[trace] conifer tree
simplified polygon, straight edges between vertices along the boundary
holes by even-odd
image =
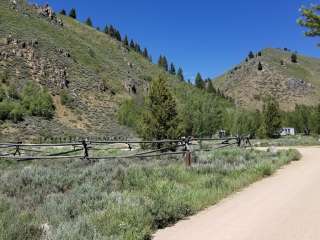
[[[116,40],[121,41],[122,38],[120,32],[119,31],[115,29],[115,31],[114,35],[115,39],[118,39]]]
[[[165,71],[166,71],[170,70],[168,68],[168,62],[166,57],[164,55],[163,58],[163,67]]]
[[[70,11],[69,16],[70,17],[74,19],[77,19],[76,9],[74,8],[73,7]]]
[[[149,54],[147,48],[144,48],[143,52],[143,56],[147,59],[149,58]]]
[[[151,82],[149,93],[146,104],[147,106],[142,118],[140,132],[141,137],[146,140],[156,140],[171,139],[175,139],[179,136],[179,132],[178,128],[179,124],[178,117],[176,102],[168,87],[166,78],[162,75],[156,79]]]
[[[135,51],[141,54],[141,48],[139,44],[137,43],[135,43],[135,48],[134,46]]]
[[[93,26],[93,25],[92,21],[90,17],[89,16],[85,22],[85,24],[91,27]]]
[[[253,59],[254,57],[254,55],[252,51],[250,51],[248,55],[249,59]]]
[[[60,12],[61,15],[66,15],[66,12],[63,8]]]
[[[115,37],[116,30],[115,29],[112,24],[111,26],[110,24],[109,30],[108,28],[108,33],[111,37]]]
[[[182,68],[180,66],[177,73],[177,75],[180,81],[184,81],[184,77]]]
[[[123,44],[126,46],[130,45],[129,44],[128,38],[127,35],[126,35],[123,41]]]
[[[211,80],[209,79],[208,83],[207,92],[209,93],[216,94],[216,92],[215,88],[214,88]]]
[[[279,103],[274,99],[270,97],[265,101],[263,108],[263,114],[264,122],[263,126],[265,127],[264,132],[266,133],[267,137],[271,138],[278,137],[280,133],[281,125],[281,116],[280,112]]]
[[[291,62],[293,63],[297,63],[297,54],[293,53],[291,56]]]
[[[309,8],[302,7],[300,10],[302,18],[298,19],[298,23],[302,26],[308,28],[308,31],[305,32],[305,35],[309,37],[311,37],[320,36],[320,14],[319,16],[320,8],[320,4],[316,4],[318,5],[313,5]]]
[[[135,44],[133,40],[131,40],[130,42],[130,46],[133,50],[135,48]]]
[[[109,28],[107,24],[106,25],[104,29],[104,33],[108,34],[109,32]]]
[[[197,73],[195,80],[195,86],[200,89],[204,89],[205,87],[205,83],[203,79],[202,78],[201,74],[199,73]]]
[[[176,70],[174,64],[172,63],[171,62],[170,67],[169,73],[175,75],[176,74]]]

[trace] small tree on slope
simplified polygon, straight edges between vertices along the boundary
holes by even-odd
[[[150,89],[146,104],[146,109],[143,115],[141,123],[140,134],[142,138],[146,140],[174,139],[179,136],[179,132],[178,128],[179,124],[178,115],[176,107],[176,102],[168,87],[166,78],[162,75],[155,79],[151,83]]]

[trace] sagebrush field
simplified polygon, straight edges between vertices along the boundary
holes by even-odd
[[[105,239],[150,239],[153,232],[158,228],[162,228],[215,203],[230,194],[265,176],[268,176],[281,166],[299,158],[299,154],[296,150],[282,151],[275,153],[252,150],[230,149],[198,154],[195,159],[196,163],[190,168],[186,168],[179,158],[161,158],[148,161],[136,160],[125,160],[103,161],[92,164],[78,160],[74,161],[66,160],[53,162],[47,161],[41,161],[30,163],[19,163],[7,161],[0,161],[0,239],[6,240],[67,239],[92,239],[96,240]]]

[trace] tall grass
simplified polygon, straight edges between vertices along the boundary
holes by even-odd
[[[295,150],[281,151],[276,154],[265,152],[233,149],[199,154],[192,168],[187,168],[182,164],[181,159],[170,159],[162,158],[149,161],[129,161],[125,160],[113,161],[103,161],[90,165],[80,161],[71,161],[43,162],[18,164],[5,162],[0,162],[0,239],[75,239],[150,239],[151,234],[157,229],[165,227],[177,221],[217,202],[229,194],[240,189],[261,178],[272,173],[281,166],[299,158],[299,154]]]

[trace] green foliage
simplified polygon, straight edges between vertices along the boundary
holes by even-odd
[[[91,18],[90,17],[86,19],[85,24],[91,27],[93,26],[93,24]]]
[[[310,8],[302,7],[300,10],[302,18],[298,19],[298,24],[309,29],[305,33],[306,36],[311,37],[320,36],[320,18],[319,13],[320,9],[320,5],[319,4],[317,5],[312,5]]]
[[[195,86],[200,89],[205,89],[205,83],[200,73],[197,73],[195,80]]]
[[[167,84],[167,80],[165,76],[161,75],[159,77],[151,82],[149,93],[146,103],[146,111],[144,111],[142,120],[141,125],[141,129],[140,134],[142,138],[148,140],[155,139],[159,140],[164,139],[176,139],[179,135],[178,127],[179,123],[178,115],[176,107],[176,102],[170,91]]]
[[[70,17],[74,19],[78,18],[77,17],[76,9],[74,8],[73,7],[70,11],[69,16]]]
[[[141,112],[142,114],[142,109],[132,100],[125,100],[121,105],[118,111],[117,115],[119,123],[126,126],[136,129],[138,128],[138,124],[140,117]]]
[[[71,104],[72,104],[74,100],[69,94],[66,90],[62,90],[60,93],[60,97],[61,103],[62,105],[71,106]]]
[[[63,8],[60,12],[60,14],[65,16],[66,14],[66,12]]]
[[[255,57],[253,52],[251,50],[248,55],[249,60],[250,59],[253,59]]]
[[[184,81],[185,80],[184,77],[183,71],[181,67],[180,66],[177,72],[177,76],[180,81]]]
[[[25,87],[22,92],[22,102],[24,107],[28,110],[30,114],[34,116],[38,116],[47,118],[51,118],[53,117],[55,108],[54,109],[53,101],[50,95],[47,91],[42,89],[38,86],[31,82],[29,82]]]
[[[0,239],[17,240],[59,239],[80,240],[90,239],[97,240],[107,239],[132,240],[150,239],[152,232],[161,227],[165,227],[192,214],[216,203],[228,195],[273,172],[278,168],[289,162],[301,158],[296,150],[284,151],[274,154],[263,151],[236,149],[229,149],[199,153],[197,157],[198,162],[191,168],[187,169],[175,159],[151,159],[147,161],[136,160],[104,161],[89,165],[84,165],[82,161],[74,161],[64,160],[57,162],[46,161],[35,164],[14,163],[7,167],[1,165],[0,172]],[[41,224],[45,224],[50,229],[42,234]]]
[[[158,66],[162,68],[166,71],[168,71],[168,62],[166,57],[161,55],[160,56],[158,62]]]
[[[209,78],[207,90],[208,93],[216,94],[216,90],[213,86],[212,82]]]
[[[171,62],[170,67],[169,73],[175,75],[176,74],[176,70],[174,64],[172,63]]]
[[[297,54],[293,53],[291,56],[291,62],[293,63],[297,63],[298,59],[297,61],[298,57],[297,59]]]
[[[279,104],[276,100],[270,97],[265,100],[265,102],[263,108],[263,118],[265,129],[266,135],[270,138],[278,137],[280,133],[280,130],[282,126]]]

